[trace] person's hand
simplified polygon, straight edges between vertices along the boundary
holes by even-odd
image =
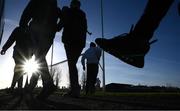
[[[1,52],[1,55],[3,55],[7,52],[5,50],[1,50],[0,54]]]
[[[85,66],[83,66],[83,70],[85,71]]]

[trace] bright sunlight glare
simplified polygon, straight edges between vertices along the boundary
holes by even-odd
[[[26,60],[23,66],[23,68],[24,72],[28,74],[28,77],[31,77],[32,74],[36,72],[38,72],[39,68],[39,64],[35,59],[35,57],[34,54],[30,60]]]

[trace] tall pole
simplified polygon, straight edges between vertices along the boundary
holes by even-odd
[[[102,38],[104,38],[104,20],[103,15],[104,17],[103,12],[103,0],[101,0],[101,24],[102,34]],[[103,50],[102,55],[102,57],[103,61],[102,59],[103,65],[103,78],[102,76],[103,82],[103,91],[105,91],[105,54]]]
[[[50,73],[52,74],[53,61],[53,57],[54,49],[54,41],[52,45],[51,58],[51,62]]]
[[[5,0],[0,0],[0,45],[1,43],[2,35],[3,35],[4,21],[4,12]]]

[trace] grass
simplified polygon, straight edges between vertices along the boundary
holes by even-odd
[[[99,91],[95,93],[95,96],[107,96],[105,97],[109,96],[120,97],[124,96],[122,97],[129,96],[127,97],[133,96],[134,98],[134,96],[138,97],[147,96],[152,96],[150,97],[154,96],[152,97],[161,96],[167,97],[170,96],[176,96],[180,97],[180,93],[176,92],[178,93],[171,92],[173,93],[169,92],[105,92]]]
[[[62,97],[63,94],[68,91],[57,90],[49,99],[53,102],[49,103],[48,104],[52,105],[58,109],[65,108],[70,108],[74,106],[81,106],[82,108],[93,109],[180,109],[180,93],[160,92],[142,92],[126,92],[128,93],[122,92],[117,93],[113,92],[109,92],[97,91],[94,95],[90,95],[86,96],[82,91],[81,95],[81,98],[66,98]],[[5,95],[5,91],[0,91],[1,95],[2,95],[0,100],[1,104],[1,108],[3,109],[5,104],[9,105],[9,102],[15,104],[12,99],[11,102]],[[39,92],[40,88],[35,90],[35,94]],[[18,106],[19,107],[22,105]]]
[[[121,103],[136,106],[134,107],[139,106],[145,108],[150,107],[150,109],[152,108],[156,108],[173,109],[179,109],[180,107],[180,93],[168,92],[126,92],[128,93],[122,92],[117,93],[113,92],[106,92],[98,91],[100,92],[96,92],[93,96],[87,96],[90,98],[92,97],[101,99],[107,101],[117,102]]]

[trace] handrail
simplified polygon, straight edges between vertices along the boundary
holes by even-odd
[[[62,61],[61,61],[51,65],[48,66],[51,67],[64,63],[68,61],[67,59]],[[102,71],[103,71],[103,68],[100,63],[98,63]],[[84,54],[79,55],[82,56]]]

